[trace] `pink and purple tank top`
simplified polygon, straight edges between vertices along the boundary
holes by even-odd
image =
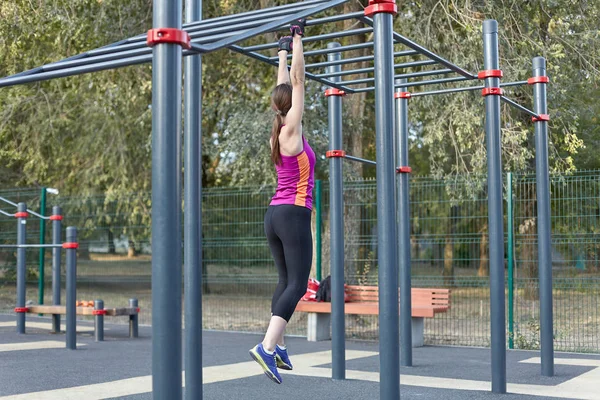
[[[275,165],[278,178],[278,185],[270,205],[280,205],[285,204],[305,207],[312,210],[312,192],[314,185],[314,170],[316,162],[315,154],[303,135],[303,150],[297,156],[291,156],[281,155],[281,165]]]

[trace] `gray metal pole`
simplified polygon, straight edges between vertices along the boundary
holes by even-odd
[[[201,55],[186,57],[184,71],[185,75],[184,80],[184,175],[184,210],[184,291],[185,351],[184,355],[185,373],[185,384],[184,399],[189,400],[203,399],[202,359],[202,270],[201,257],[202,251],[201,228],[201,188],[202,178],[200,173],[201,169],[201,149],[202,86]],[[185,9],[185,22],[190,23],[202,20],[202,0],[186,0]]]
[[[153,47],[153,94],[152,191],[152,323],[153,351],[152,356],[153,398],[157,400],[180,400],[182,396],[182,337],[181,330],[182,322],[181,309],[182,283],[180,199],[181,189],[179,176],[181,164],[177,164],[178,156],[178,140],[181,130],[181,115],[182,47],[176,44],[160,43]],[[153,28],[174,28],[181,29],[182,19],[182,0],[154,0]]]
[[[490,266],[490,299],[491,333],[492,378],[492,393],[506,393],[506,340],[505,305],[504,259],[503,202],[502,188],[501,133],[500,95],[489,95],[485,97],[486,115],[486,131],[488,166],[488,217],[490,252],[489,258]],[[483,24],[484,58],[484,70],[499,70],[498,33],[498,25],[496,20],[486,20]],[[498,88],[500,84],[500,78],[490,77],[485,79],[485,88]]]
[[[540,315],[541,372],[543,376],[554,376],[553,322],[552,276],[551,235],[550,194],[548,152],[548,122],[543,120],[536,120],[535,125],[536,167],[537,211],[538,256]],[[540,116],[548,114],[547,103],[547,84],[543,82],[533,84],[534,106],[534,112]],[[546,60],[542,57],[535,57],[533,61],[533,77],[546,77]]]
[[[17,299],[15,312],[17,310],[17,333],[21,334],[25,334],[26,313],[25,309],[26,299],[26,248],[20,246],[17,250]],[[22,245],[26,244],[27,205],[21,202],[17,206],[17,244]]]
[[[410,232],[410,215],[409,204],[410,200],[409,185],[409,174],[397,169],[396,189],[398,242],[400,301],[400,317],[401,343],[400,366],[412,366],[412,326],[411,275]],[[408,167],[408,98],[396,98],[396,155],[396,167]],[[395,85],[406,83],[406,79],[397,80]],[[406,91],[405,87],[401,87],[395,92],[400,93]]]
[[[345,379],[345,325],[344,302],[344,253],[343,188],[342,159],[333,157],[329,159],[330,173],[330,227],[331,233],[330,246],[331,262],[330,267],[332,296],[331,301],[332,308],[331,312],[332,322],[332,379]],[[342,138],[342,96],[333,95],[328,97],[329,119],[329,150],[341,150],[343,145]],[[328,53],[328,61],[339,61],[342,53]],[[329,67],[329,72],[336,72],[342,69],[337,65]],[[340,43],[328,43],[328,49],[340,47]],[[331,79],[335,82],[340,80],[340,77]]]
[[[375,13],[374,20],[375,98],[377,173],[377,206],[379,289],[379,321],[380,355],[386,355],[380,357],[380,399],[397,400],[400,395],[399,340],[397,248],[395,193],[395,176],[393,143],[394,127],[394,97],[393,42],[392,38],[393,26],[393,15],[388,13]]]
[[[52,248],[52,305],[61,305],[61,255],[62,249],[58,248]],[[62,208],[54,205],[52,213],[52,241],[53,245],[58,245],[62,243],[61,231],[62,227]],[[60,314],[54,314],[52,317],[52,330],[55,334],[60,332],[60,322],[61,318]]]
[[[139,315],[137,312],[136,314],[130,315],[129,320],[130,318],[129,325],[129,337],[132,338],[137,338],[139,335]],[[129,307],[131,308],[135,308],[137,309],[139,305],[138,300],[139,299],[133,298],[129,300]]]
[[[101,312],[95,315],[95,341],[97,342],[104,341],[104,316]],[[104,311],[104,304],[103,300],[95,300],[94,305],[94,311]]]
[[[66,259],[66,347],[72,350],[76,350],[76,286],[77,264],[77,229],[74,227],[67,227],[66,232],[66,241],[65,245]]]

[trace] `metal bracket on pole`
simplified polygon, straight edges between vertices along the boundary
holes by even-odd
[[[401,174],[401,173],[408,174],[412,173],[412,168],[408,166],[400,166],[396,168],[396,173]]]
[[[413,96],[412,95],[410,92],[406,92],[405,91],[401,92],[397,92],[394,94],[394,98],[397,99],[409,99]]]
[[[532,122],[535,122],[550,121],[550,117],[549,114],[540,114],[536,117],[532,117]]]
[[[395,15],[397,14],[397,6],[395,0],[370,0],[369,5],[365,8],[364,15],[371,18],[374,14],[381,13],[387,13]]]
[[[174,28],[156,28],[154,29],[150,29],[147,34],[147,45],[150,47],[160,43],[166,43],[177,44],[181,45],[184,49],[191,49],[191,40],[189,35],[186,31]]]
[[[336,96],[342,96],[342,97],[346,95],[346,92],[342,90],[334,88],[329,89],[325,90],[325,97]]]
[[[346,156],[346,152],[342,150],[331,150],[326,152],[326,158],[343,158]]]

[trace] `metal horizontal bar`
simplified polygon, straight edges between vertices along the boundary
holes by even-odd
[[[244,54],[250,57],[274,66],[278,66],[279,64],[277,61],[273,60],[266,56],[259,53],[253,52],[248,52],[244,50],[241,46],[233,45],[228,47],[230,50],[235,51],[239,53]],[[306,72],[304,73],[307,78],[337,89],[344,91],[349,94],[355,93],[352,89],[338,83],[332,82],[328,80],[320,78],[313,74]]]
[[[413,93],[412,92],[411,97],[419,97],[432,95],[445,94],[473,91],[481,90],[485,88],[482,84],[481,86],[477,86],[457,88],[452,88],[432,91]],[[500,87],[508,87],[528,85],[527,81],[517,81],[515,82],[501,83]]]
[[[266,33],[275,28],[277,28],[301,18],[305,18],[318,13],[342,4],[347,2],[350,0],[333,0],[324,4],[286,16],[277,21],[271,22],[238,35],[221,40],[215,43],[213,43],[205,47],[205,52],[210,52],[225,48],[244,40],[248,39],[260,34]]]
[[[2,210],[0,210],[0,214],[10,217],[14,217],[14,214],[9,213]]]
[[[358,162],[370,165],[376,165],[378,164],[374,161],[369,160],[357,157],[346,155],[344,158],[349,160],[352,161]]]
[[[316,76],[325,78],[350,75],[368,73],[374,73],[374,67],[370,67],[368,68],[364,68],[352,70],[349,70],[337,72],[325,74],[320,74]],[[401,69],[419,66],[423,66],[428,65],[437,64],[437,62],[433,60],[426,60],[420,61],[407,63],[395,64],[393,69]]]
[[[344,52],[349,51],[359,50],[361,49],[373,47],[373,42],[366,42],[352,45],[342,46],[335,48],[328,48],[316,50],[308,51],[307,50],[304,54],[305,57],[314,56],[326,55],[332,53]],[[273,56],[275,57],[270,57],[271,60],[279,60],[278,56]],[[292,59],[292,54],[288,54],[288,59]]]
[[[454,64],[449,61],[418,44],[400,34],[393,32],[393,37],[395,41],[399,42],[416,51],[436,61],[450,69],[466,78],[473,79],[477,79],[477,76]],[[363,17],[362,19],[367,25],[373,26],[373,20],[367,17]]]
[[[504,96],[501,96],[501,100],[510,105],[532,116],[536,118],[540,118],[538,117],[540,116],[533,111],[508,98]]]
[[[0,196],[0,201],[1,201],[10,205],[15,206],[13,207],[18,207],[18,204],[11,201],[5,198]]]
[[[309,64],[305,66],[306,69],[321,68],[337,65],[373,61],[375,56],[371,55],[367,56],[343,59],[338,61],[325,62]],[[410,56],[419,54],[418,52],[411,50],[403,51],[395,52],[394,55],[395,58],[399,57]]]
[[[307,43],[312,42],[330,40],[350,36],[368,33],[372,32],[371,26],[366,28],[362,28],[343,31],[331,33],[324,34],[308,37],[303,38],[303,43]],[[244,47],[244,51],[259,51],[271,49],[278,47],[278,43],[268,43],[259,45]]]
[[[62,244],[47,244],[43,245],[39,244],[32,244],[18,245],[16,244],[12,245],[8,244],[10,245],[0,245],[0,248],[62,248]]]
[[[452,82],[463,81],[468,78],[462,77],[457,77],[455,78],[449,78],[439,79],[428,81],[416,81],[400,84],[395,85],[395,87],[408,87],[415,86],[430,85],[440,83],[447,83]],[[445,69],[444,70],[430,71],[408,74],[403,74],[394,76],[394,79],[398,79],[412,77],[425,76],[441,74],[445,74],[455,72],[451,70]],[[374,78],[366,78],[360,79],[345,81],[340,82],[345,85],[352,85],[365,84],[374,82]]]

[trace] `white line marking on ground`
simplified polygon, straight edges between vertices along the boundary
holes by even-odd
[[[42,329],[50,331],[52,330],[52,322],[45,323],[47,322],[31,322],[27,321],[26,324],[26,329],[29,328]],[[77,332],[84,333],[94,333],[94,328],[90,326],[86,326],[78,325],[76,328]],[[17,324],[16,321],[10,321],[6,322],[0,322],[0,327],[16,327]],[[66,331],[66,326],[63,322],[61,325],[61,331]],[[105,331],[110,329],[105,327]]]
[[[24,342],[16,343],[0,344],[0,352],[17,351],[31,350],[50,349],[65,348],[66,345],[64,341],[37,341],[35,342]],[[77,346],[84,346],[85,344],[78,343]]]

